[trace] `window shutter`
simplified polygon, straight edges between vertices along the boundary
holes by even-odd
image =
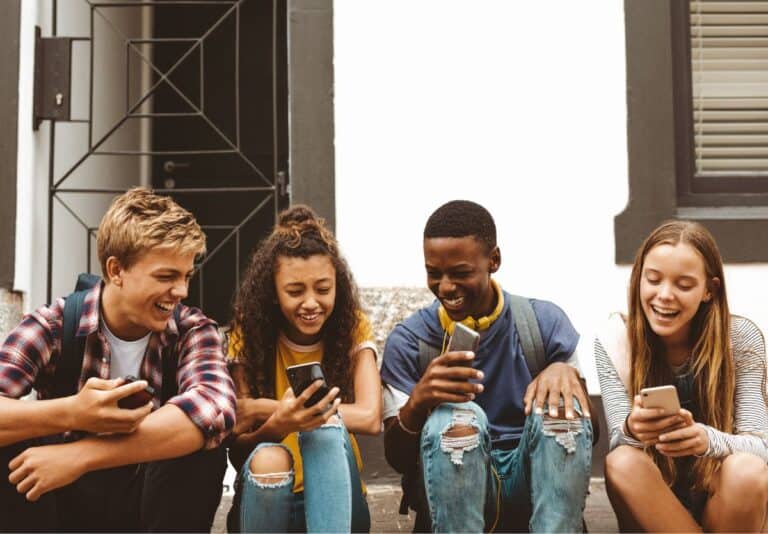
[[[695,171],[696,176],[768,176],[768,0],[734,1],[690,0],[690,37],[692,102],[694,137]]]

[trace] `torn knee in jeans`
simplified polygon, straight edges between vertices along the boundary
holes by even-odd
[[[271,488],[284,486],[292,482],[292,465],[293,461],[291,456],[287,449],[280,445],[275,445],[258,448],[253,454],[250,460],[248,473],[250,478],[258,487]]]
[[[285,486],[292,482],[292,471],[281,472],[258,474],[251,472],[249,472],[251,480],[259,487],[266,488],[276,488]]]
[[[450,454],[451,462],[456,465],[463,465],[463,454],[478,447],[480,440],[479,430],[475,413],[471,410],[456,408],[453,412],[452,420],[448,427],[441,434],[441,450]]]
[[[339,429],[342,425],[340,417],[336,415],[334,415],[328,419],[326,423],[321,426],[324,427],[339,427]]]
[[[573,453],[576,449],[576,436],[582,433],[583,427],[581,418],[574,419],[554,418],[545,413],[542,418],[542,432],[545,436],[554,437],[557,443],[564,447],[567,453]]]

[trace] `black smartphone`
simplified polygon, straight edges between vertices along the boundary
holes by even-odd
[[[148,386],[142,390],[125,397],[118,400],[118,407],[125,409],[135,409],[144,406],[154,398],[155,392],[151,386]],[[123,377],[124,384],[125,384],[139,380],[136,377],[130,375]]]
[[[304,406],[309,407],[319,402],[331,390],[326,382],[321,366],[318,362],[310,362],[312,363],[301,364],[287,367],[286,372],[295,396],[297,397],[308,387],[317,380],[322,380],[323,382],[321,387],[305,402]]]
[[[455,323],[453,333],[450,338],[448,345],[447,352],[462,351],[467,351],[476,352],[479,344],[480,335],[475,331],[467,327],[461,323]],[[472,360],[465,360],[456,365],[472,366]]]

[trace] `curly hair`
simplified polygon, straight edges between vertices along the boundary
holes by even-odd
[[[322,327],[321,336],[324,349],[322,366],[327,382],[340,388],[342,401],[349,402],[353,400],[352,378],[354,371],[350,356],[359,319],[360,307],[357,288],[345,259],[340,255],[336,239],[326,227],[323,219],[318,217],[312,209],[304,205],[295,205],[280,214],[272,233],[261,242],[252,256],[240,287],[235,297],[233,321],[233,328],[240,332],[241,338],[235,357],[246,366],[252,395],[274,398],[276,350],[278,334],[285,321],[278,303],[275,278],[279,257],[304,258],[320,254],[329,258],[335,270],[336,295],[334,309]]]

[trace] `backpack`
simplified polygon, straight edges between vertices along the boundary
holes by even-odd
[[[530,302],[527,298],[516,295],[508,295],[510,307],[515,321],[515,325],[523,352],[531,376],[534,380],[546,366],[546,354],[537,318]],[[402,474],[401,485],[403,492],[399,510],[400,514],[407,515],[409,507],[418,512],[426,503],[426,497],[420,473],[420,469],[417,462],[415,470]],[[419,350],[417,362],[417,368],[420,375],[424,373],[430,362],[440,354],[440,349],[429,344],[419,338]],[[593,425],[593,446],[598,442],[600,430],[597,414],[590,405],[591,420]]]
[[[85,348],[86,336],[76,336],[82,313],[82,307],[86,296],[97,284],[101,283],[101,277],[90,273],[82,273],[78,276],[74,291],[66,297],[63,313],[62,337],[61,350],[55,370],[52,391],[54,399],[76,394],[78,390],[78,384],[83,362]],[[164,354],[162,359],[163,365],[161,400],[163,404],[178,393],[178,386],[175,378],[178,363],[177,358],[169,354]],[[180,320],[180,307],[176,306],[173,313],[174,319],[178,326]]]

